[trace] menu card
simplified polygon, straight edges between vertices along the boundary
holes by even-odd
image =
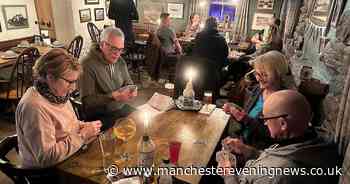
[[[149,112],[151,112],[151,114],[156,115],[169,110],[175,107],[175,104],[173,99],[169,96],[164,95],[156,92],[153,95],[147,103],[138,107],[139,110],[145,110]]]

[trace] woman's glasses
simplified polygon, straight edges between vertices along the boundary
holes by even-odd
[[[68,85],[72,85],[77,83],[79,81],[77,80],[69,80],[63,77],[58,77],[68,83],[70,84]]]

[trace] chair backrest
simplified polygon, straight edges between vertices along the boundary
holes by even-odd
[[[40,169],[25,169],[11,163],[10,159],[7,158],[9,152],[15,149],[17,153],[18,151],[18,143],[17,136],[16,134],[14,135],[8,136],[1,140],[0,143],[0,171],[7,175],[15,184],[28,184],[49,183],[48,181],[52,180],[53,174],[50,173],[53,172],[52,168]],[[56,183],[55,180],[54,183]]]
[[[70,100],[71,103],[74,111],[78,119],[82,121],[86,120],[86,118],[83,108],[82,102],[77,98],[71,97]]]
[[[100,36],[101,32],[95,24],[91,22],[88,22],[87,25],[88,31],[90,35],[92,41],[96,43],[99,43],[100,41]]]
[[[32,85],[33,83],[33,71],[32,69],[36,60],[39,58],[40,54],[37,48],[32,47],[24,50],[17,58],[16,62],[13,67],[11,74],[10,79],[7,90],[7,99],[11,98],[10,97],[10,93],[13,89],[12,85],[16,84],[16,93],[15,98],[20,99],[28,87]]]
[[[39,35],[33,35],[33,40],[34,44],[36,40],[37,41],[43,42],[43,36]]]
[[[83,41],[83,37],[79,35],[75,37],[71,42],[68,48],[68,52],[76,58],[79,58],[80,57],[81,49],[82,51]]]

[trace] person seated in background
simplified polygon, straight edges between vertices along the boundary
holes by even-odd
[[[263,42],[263,31],[259,31],[251,38],[250,42],[251,40],[251,42],[255,47],[256,48],[260,48],[260,46]]]
[[[228,46],[226,42],[224,37],[219,34],[217,26],[217,21],[215,17],[209,17],[206,21],[204,29],[200,32],[197,35],[194,42],[193,55],[196,55],[202,57],[207,58],[215,62],[216,67],[215,69],[219,71],[226,65],[228,64]]]
[[[269,28],[267,32],[267,36],[264,39],[265,44],[264,45],[262,49],[262,53],[264,53],[271,50],[276,50],[280,52],[282,52],[283,47],[283,43],[282,36],[281,32],[279,28],[281,22],[280,19],[273,17],[271,20],[271,22]]]
[[[170,22],[171,24],[170,18],[170,14],[168,13],[161,13],[160,18],[161,22],[159,27],[156,32],[157,35],[160,41],[163,52],[164,50],[165,55],[174,55],[178,54],[181,55],[182,53],[182,48],[178,40],[177,41],[176,33],[173,28],[170,27]]]
[[[286,184],[305,183],[311,184],[328,183],[337,183],[339,173],[335,174],[323,175],[310,175],[312,168],[322,169],[325,174],[330,167],[335,170],[339,163],[339,158],[336,147],[332,142],[326,141],[314,131],[309,131],[308,124],[312,117],[311,109],[305,97],[301,94],[294,90],[282,90],[272,94],[266,100],[264,104],[262,116],[264,123],[268,128],[270,136],[277,143],[262,151],[245,144],[240,140],[235,138],[228,138],[224,139],[223,144],[227,146],[231,152],[238,156],[239,154],[245,163],[244,168],[248,169],[253,168],[257,169],[260,168],[269,170],[269,172],[255,172],[255,174],[245,175],[225,175],[224,178],[226,184],[244,183],[257,184],[275,184],[282,183]],[[223,161],[218,163],[218,167],[223,168],[227,171],[230,167],[234,167],[230,161]],[[290,172],[278,172],[278,169],[286,170],[284,169],[294,170],[298,169],[303,170],[307,174],[293,174]]]
[[[190,16],[190,20],[186,27],[186,29],[184,33],[184,35],[186,38],[195,37],[196,35],[200,30],[200,22],[201,20],[199,15],[195,13]]]
[[[81,59],[83,71],[80,83],[80,92],[84,110],[88,119],[93,120],[97,119],[102,121],[103,125],[102,130],[106,130],[107,128],[112,127],[117,119],[127,116],[137,109],[125,103],[137,96],[137,90],[129,88],[122,88],[122,87],[133,84],[133,82],[128,71],[127,65],[121,55],[123,53],[124,45],[124,34],[119,28],[109,27],[103,30],[100,43],[92,44],[90,49],[86,56]]]
[[[64,160],[80,149],[82,145],[100,132],[101,121],[87,122],[82,122],[78,120],[73,109],[72,105],[69,100],[70,94],[75,89],[77,81],[81,71],[80,64],[64,50],[56,48],[51,50],[37,60],[33,69],[35,76],[34,86],[29,88],[22,97],[17,107],[15,116],[16,120],[16,130],[18,138],[18,145],[21,164],[22,168],[43,168],[52,166]]]
[[[244,142],[248,144],[262,144],[257,146],[264,147],[269,144],[269,137],[266,129],[263,125],[259,118],[262,112],[264,101],[273,93],[279,90],[291,88],[295,88],[293,77],[290,72],[287,59],[283,54],[277,51],[271,51],[259,56],[255,59],[254,66],[256,80],[258,81],[258,85],[251,86],[246,89],[246,101],[244,101],[244,107],[245,108],[241,109],[232,105],[228,103],[223,106],[224,111],[232,115],[233,118],[241,124],[241,129],[238,136],[242,136]],[[230,132],[231,135],[234,132]]]

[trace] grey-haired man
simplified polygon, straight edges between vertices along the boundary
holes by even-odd
[[[127,66],[121,55],[124,49],[124,33],[118,28],[112,27],[108,27],[101,33],[101,42],[97,44],[93,44],[86,56],[82,58],[81,62],[83,67],[83,73],[80,82],[80,91],[83,104],[83,108],[87,116],[87,120],[97,119],[103,121],[102,131],[114,125],[115,120],[128,115],[136,109],[124,103],[137,96],[137,90],[119,90],[124,86],[133,84],[128,71]]]

